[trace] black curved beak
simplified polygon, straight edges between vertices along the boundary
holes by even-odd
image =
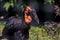
[[[32,17],[35,23],[39,24],[39,19],[36,13],[36,10],[34,9],[32,9],[32,13],[31,11]]]

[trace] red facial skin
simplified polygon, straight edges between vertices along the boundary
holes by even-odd
[[[25,23],[29,24],[30,22],[31,24],[32,18],[29,14],[28,16],[27,14],[32,11],[32,9],[28,6],[27,6],[24,12],[24,15]]]

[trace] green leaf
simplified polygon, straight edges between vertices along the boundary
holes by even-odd
[[[13,3],[12,3],[6,2],[8,3],[4,3],[6,4],[2,7],[6,9],[7,12],[9,10],[7,9],[11,6],[13,6]]]

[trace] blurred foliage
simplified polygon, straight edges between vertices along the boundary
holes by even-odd
[[[59,38],[57,39],[58,38],[54,38],[48,35],[47,31],[43,28],[40,28],[36,26],[31,26],[31,29],[29,31],[29,40],[59,40],[60,39],[60,35],[59,33]],[[4,25],[2,24],[0,24],[0,37],[2,35],[2,31],[4,27]]]
[[[2,0],[0,0],[1,3]]]
[[[50,3],[55,1],[53,0],[44,0],[45,2],[49,2]]]
[[[2,31],[4,27],[4,25],[0,23],[0,37],[2,35]]]
[[[4,7],[7,11],[8,9],[11,5],[14,6],[14,5],[17,1],[21,1],[19,0],[10,0],[4,4],[3,9]],[[55,1],[53,0],[44,0],[44,3],[50,2],[50,3]],[[28,0],[24,0],[21,2],[28,3]],[[0,0],[0,1],[1,1],[2,0]]]
[[[11,6],[14,6],[17,1],[18,1],[20,0],[10,0],[6,2],[3,7],[4,8],[5,8],[7,12],[9,10],[7,9]],[[23,2],[25,1],[20,1],[22,2]],[[19,4],[21,2],[17,3]],[[23,8],[22,9],[23,11]]]
[[[9,7],[15,5],[12,3],[6,2],[4,6],[2,7],[6,9],[7,12]]]

